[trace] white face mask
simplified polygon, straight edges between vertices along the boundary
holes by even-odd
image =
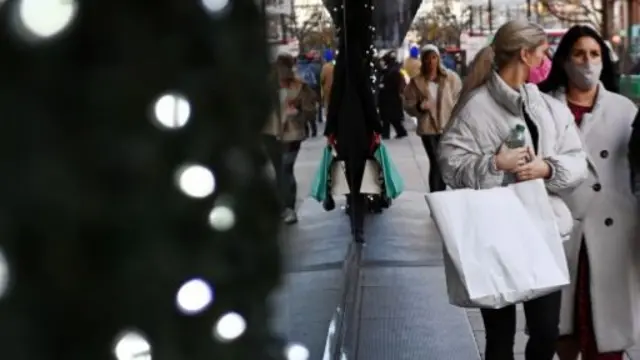
[[[602,69],[602,63],[587,63],[580,66],[569,61],[565,65],[565,70],[571,83],[581,90],[589,90],[598,85]]]

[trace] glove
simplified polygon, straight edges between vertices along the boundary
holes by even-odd
[[[381,135],[377,133],[373,132],[372,137],[370,148],[370,152],[373,154],[376,149],[381,143]]]
[[[334,134],[329,134],[331,135],[327,136],[327,144],[330,145],[335,146],[336,144],[336,139]]]

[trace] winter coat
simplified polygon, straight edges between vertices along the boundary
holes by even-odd
[[[501,145],[515,126],[519,124],[528,129],[523,114],[524,110],[538,132],[537,150],[539,155],[545,159],[552,169],[550,178],[545,181],[546,188],[563,240],[568,240],[573,228],[573,220],[568,207],[559,195],[578,186],[587,178],[587,161],[577,129],[567,106],[548,95],[541,93],[534,84],[525,84],[517,91],[508,86],[494,71],[488,82],[467,96],[463,105],[451,121],[450,128],[443,134],[438,151],[438,160],[445,183],[453,188],[464,188],[483,189],[507,185],[516,181],[514,175],[497,170],[494,163],[494,157]],[[527,146],[534,146],[531,133],[527,130]]]
[[[628,145],[637,108],[628,98],[608,91],[600,84],[593,110],[583,116],[579,130],[587,153],[589,172],[587,180],[564,197],[574,216],[575,225],[571,240],[565,243],[571,277],[571,286],[564,290],[560,326],[561,334],[574,333],[575,295],[580,245],[584,240],[588,254],[592,316],[597,347],[600,352],[610,352],[628,349],[640,339],[640,239],[638,232],[640,213],[632,191],[628,158]],[[566,104],[565,92],[563,88],[552,95]]]
[[[436,99],[432,99],[431,93],[429,91],[429,82],[424,75],[419,75],[411,79],[409,85],[405,87],[404,94],[404,109],[410,115],[418,118],[417,135],[432,135],[442,133],[450,120],[451,112],[458,99],[458,95],[461,89],[462,85],[460,78],[455,72],[442,68],[441,67],[437,79],[438,87]],[[436,112],[423,111],[419,106],[423,100],[434,100],[436,104]]]

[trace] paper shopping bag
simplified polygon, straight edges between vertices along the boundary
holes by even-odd
[[[544,185],[540,179],[491,189],[477,190],[466,189],[432,193],[426,196],[431,210],[431,214],[439,230],[444,243],[443,252],[447,286],[450,302],[460,307],[500,308],[539,297],[557,290],[569,283],[569,275],[562,242]]]
[[[311,188],[310,196],[319,202],[323,202],[327,198],[328,188],[328,179],[331,165],[333,158],[331,148],[328,146],[323,149],[323,152],[321,160],[314,177]]]
[[[397,198],[401,194],[404,189],[404,183],[402,178],[396,168],[385,146],[382,142],[374,153],[374,156],[381,167],[383,174],[386,196],[392,199]]]
[[[364,171],[360,187],[360,194],[380,194],[382,191],[380,177],[381,168],[375,160],[367,159],[365,165]],[[351,193],[347,178],[346,177],[346,163],[343,161],[334,161],[331,171],[331,187],[332,185],[331,192],[333,196],[345,195]]]

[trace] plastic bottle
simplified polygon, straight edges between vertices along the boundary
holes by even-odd
[[[511,131],[509,135],[505,141],[506,147],[513,149],[523,147],[526,145],[525,126],[518,124]]]

